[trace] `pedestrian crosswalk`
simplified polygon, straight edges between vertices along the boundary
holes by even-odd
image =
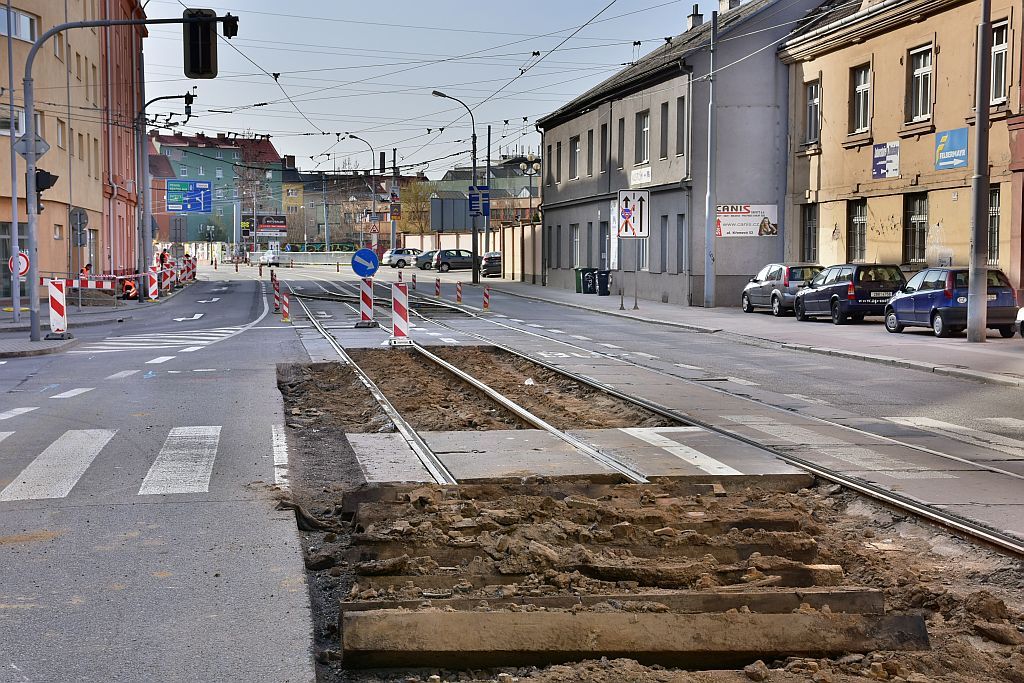
[[[165,349],[196,350],[236,335],[247,328],[243,326],[231,326],[204,330],[112,336],[99,341],[86,344],[68,352],[74,354],[86,354],[109,353],[126,351]]]

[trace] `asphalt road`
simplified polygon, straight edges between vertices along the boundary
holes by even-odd
[[[8,360],[0,366],[0,643],[0,681],[137,681],[312,680],[309,607],[300,547],[292,513],[275,511],[274,477],[285,478],[286,469],[275,466],[274,432],[284,425],[274,363],[305,358],[293,332],[268,313],[264,286],[248,275],[219,271],[155,307],[136,310],[126,323],[73,329],[81,341],[70,353]]]

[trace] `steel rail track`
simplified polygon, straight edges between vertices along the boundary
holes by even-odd
[[[362,383],[370,392],[428,472],[438,484],[458,484],[456,479],[416,431],[398,412],[383,393],[363,370],[358,366],[337,341],[310,312],[299,296],[296,300],[302,308],[313,327],[322,335],[340,357],[345,364],[352,368]]]

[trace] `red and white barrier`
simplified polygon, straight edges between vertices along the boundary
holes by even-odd
[[[408,285],[401,283],[394,283],[392,287],[392,321],[393,325],[392,336],[389,340],[390,345],[400,345],[411,344],[409,337]]]
[[[155,265],[149,268],[148,279],[148,295],[151,300],[157,300],[159,297],[159,270]]]
[[[441,282],[440,278],[435,278],[435,290],[434,294],[436,298],[441,296]]]
[[[47,286],[52,282],[60,283],[65,289],[71,288],[88,289],[115,289],[115,279],[88,279],[84,278],[68,279],[62,279],[40,278],[40,286]]]
[[[278,279],[272,279],[273,286],[274,292],[274,313],[280,312],[281,304],[281,298],[280,285]]]
[[[416,291],[417,287],[417,277],[415,272],[414,271],[411,275],[411,289]]]
[[[488,311],[490,308],[490,287],[485,285],[483,293],[483,310]]]
[[[67,331],[68,327],[65,294],[65,282],[60,280],[51,280],[47,283],[49,298],[49,322],[52,334],[57,335],[64,335]]]
[[[289,295],[286,293],[284,293],[282,299],[282,315],[281,322],[286,323],[290,323],[289,308]]]
[[[364,278],[360,280],[360,323],[371,323],[374,319],[373,278]]]
[[[457,281],[456,286],[456,303],[462,303],[462,283]]]

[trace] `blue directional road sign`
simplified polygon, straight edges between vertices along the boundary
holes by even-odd
[[[489,186],[484,185],[480,186],[469,186],[469,203],[470,215],[475,215],[490,216],[490,207]]]
[[[353,254],[351,264],[353,271],[358,277],[365,278],[371,277],[378,271],[380,264],[377,255],[371,249],[360,249]]]
[[[208,181],[176,180],[168,180],[166,184],[166,208],[168,212],[189,213],[212,213],[212,183]]]

